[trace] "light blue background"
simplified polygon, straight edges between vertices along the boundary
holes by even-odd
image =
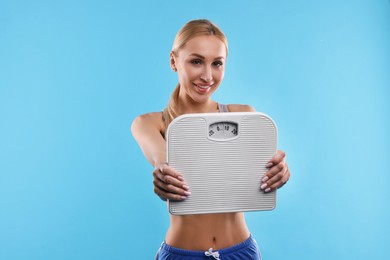
[[[214,98],[221,103],[240,103],[249,104],[273,117],[279,127],[279,148],[286,151],[292,174],[291,180],[278,194],[278,205],[275,211],[247,213],[247,223],[259,243],[265,259],[386,259],[389,252],[389,172],[390,6],[387,0],[308,1],[137,1],[4,1],[0,2],[0,259],[152,259],[168,227],[167,207],[153,193],[151,168],[128,131],[131,123],[138,114],[163,110],[177,81],[176,75],[169,68],[169,52],[176,32],[190,19],[209,18],[221,27],[229,39],[229,54],[225,79]]]

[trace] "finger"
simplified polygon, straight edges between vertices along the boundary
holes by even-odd
[[[278,150],[273,157],[266,165],[267,168],[269,168],[280,163],[281,162],[285,160],[285,156],[286,156],[284,151],[280,150]]]
[[[156,178],[153,181],[154,186],[160,188],[158,189],[163,190],[167,192],[168,193],[175,194],[183,196],[188,196],[192,193],[191,192],[185,189],[175,186],[171,184],[168,184]]]
[[[191,193],[187,184],[181,174],[171,167],[166,163],[164,163],[157,166],[153,172],[154,180],[153,182],[155,187],[155,193],[161,198],[175,200],[182,200],[188,197]]]
[[[264,175],[262,182],[265,182],[271,179],[280,172],[285,172],[287,167],[286,166],[287,164],[283,161],[271,167]]]
[[[167,171],[164,171],[163,173],[159,170],[155,170],[153,173],[155,179],[157,179],[162,183],[166,184],[167,185],[171,185],[185,190],[189,191],[189,188],[187,183],[170,175],[167,174]]]
[[[188,184],[185,181],[183,175],[168,165],[166,163],[162,169],[161,168],[163,174],[167,175],[165,177],[167,183],[172,183],[170,182],[172,179],[173,183],[172,184],[183,188],[187,190],[189,190]],[[180,181],[177,181],[178,180]]]
[[[281,184],[279,183],[283,178],[286,172],[287,168],[286,163],[282,162],[280,162],[280,163],[274,166],[264,175],[260,188],[267,192],[272,190],[277,186]]]
[[[182,181],[184,181],[184,179],[181,173],[180,173],[171,167],[166,163],[162,164],[161,163],[158,167],[159,171],[165,175],[168,175],[178,179]]]
[[[280,188],[286,184],[290,177],[289,171],[287,170],[288,171],[284,174],[282,179],[276,182],[269,187],[268,190],[266,188],[265,192],[269,192]]]
[[[186,197],[177,194],[173,194],[168,192],[161,189],[156,186],[155,185],[154,191],[158,196],[164,200],[168,200],[166,199],[177,201],[181,201],[187,198]]]
[[[282,180],[282,184],[279,188],[283,186],[289,181],[290,177],[290,172],[287,162],[286,164],[286,171],[284,175],[283,176]]]

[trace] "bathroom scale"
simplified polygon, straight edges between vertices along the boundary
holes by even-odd
[[[227,113],[202,113],[181,115],[173,120],[168,127],[166,134],[167,146],[167,163],[181,173],[190,188],[191,194],[185,199],[181,201],[168,200],[168,211],[173,215],[237,212],[268,210],[274,209],[276,205],[276,191],[266,193],[260,189],[261,179],[267,170],[266,165],[276,152],[277,146],[277,129],[273,120],[265,114],[258,112],[231,112]]]

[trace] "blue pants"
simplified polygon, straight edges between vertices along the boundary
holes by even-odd
[[[163,242],[157,253],[155,260],[195,260],[197,259],[212,260],[216,259],[221,260],[260,260],[262,259],[260,251],[256,241],[251,235],[248,239],[241,243],[231,247],[226,248],[216,251],[212,251],[212,248],[208,251],[200,251],[186,250],[170,246]]]

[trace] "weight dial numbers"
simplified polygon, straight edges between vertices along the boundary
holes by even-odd
[[[210,125],[209,128],[208,134],[210,138],[217,139],[230,139],[236,137],[238,134],[238,126],[236,123],[230,122],[218,122]]]

